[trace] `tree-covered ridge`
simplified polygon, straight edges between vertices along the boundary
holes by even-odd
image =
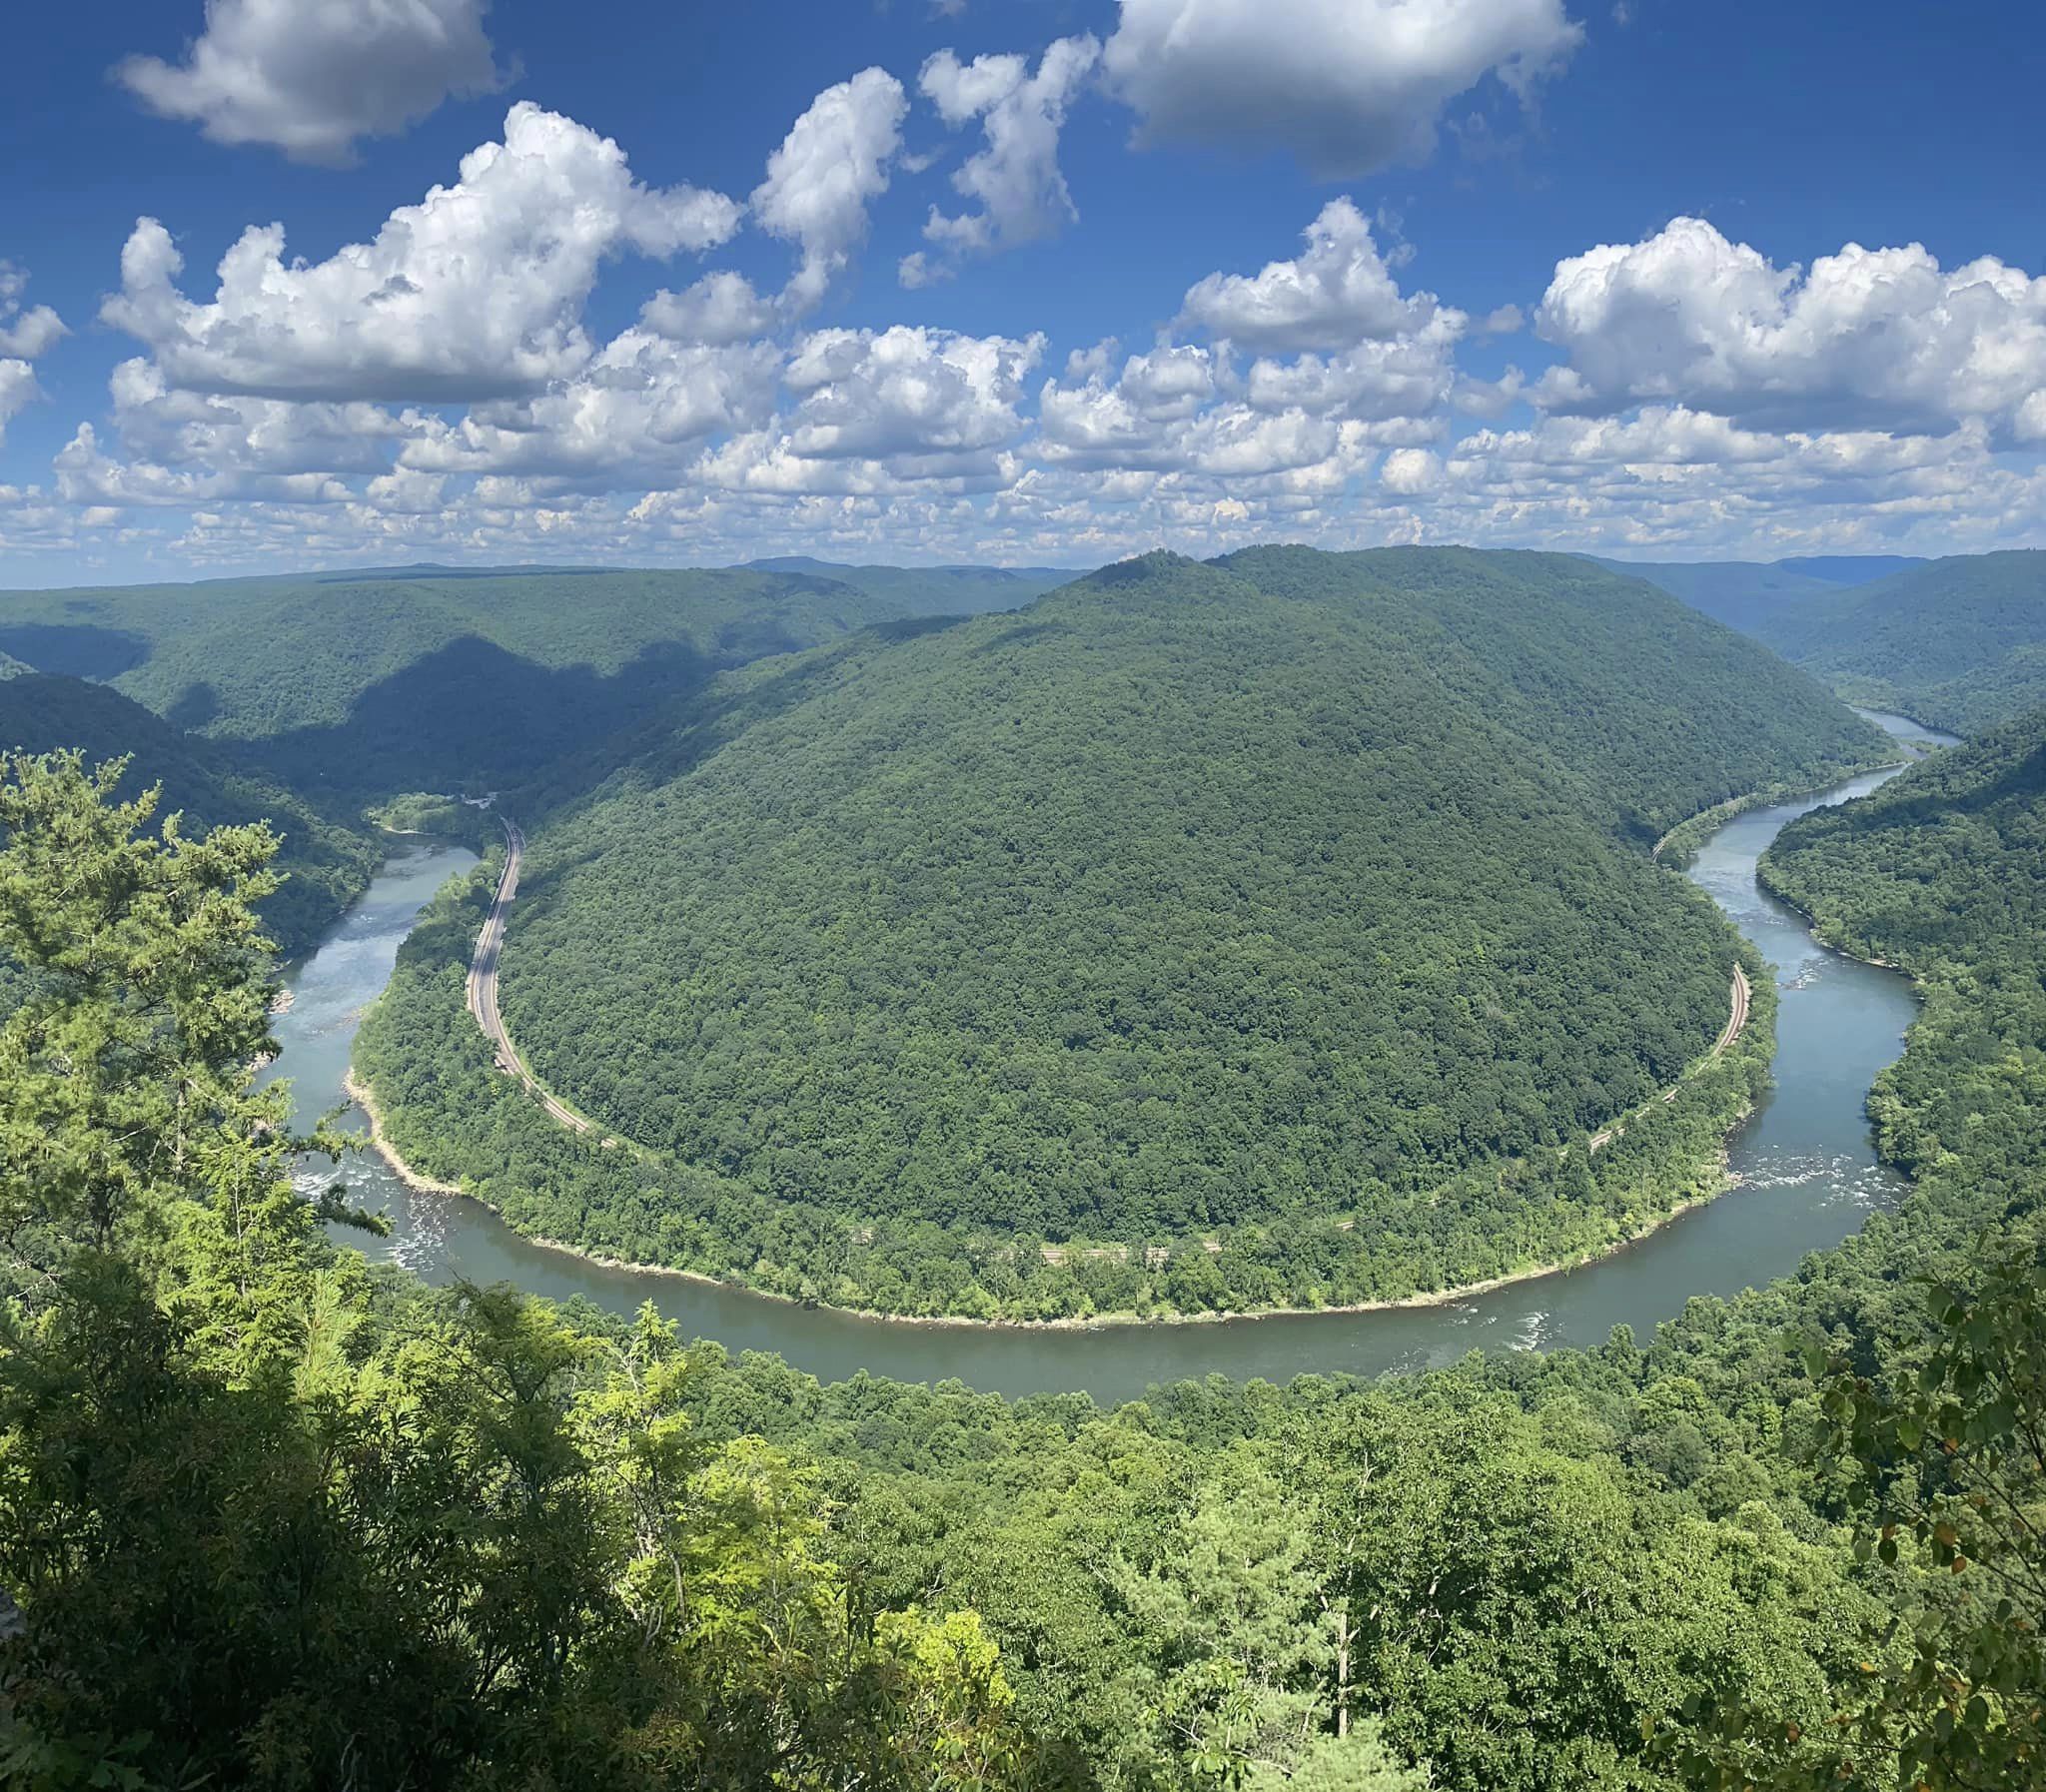
[[[1621,1328],[1601,1349],[1480,1356],[1415,1380],[1185,1383],[1108,1413],[1081,1394],[1017,1400],[858,1378],[827,1388],[770,1357],[684,1344],[655,1319],[556,1312],[507,1290],[433,1292],[329,1245],[290,1188],[281,1091],[250,1088],[270,994],[248,904],[267,884],[262,831],[155,839],[72,760],[0,767],[0,949],[36,965],[39,1002],[0,1023],[0,1582],[21,1608],[0,1636],[0,1779],[42,1792],[86,1786],[650,1792],[1414,1792],[2000,1791],[2039,1780],[2046,1590],[2033,1515],[2046,1495],[2046,1325],[2039,1300],[2038,1165],[1979,1158],[1965,1128],[1897,1215],[1758,1295],[1694,1302],[1643,1348]],[[1786,1334],[1842,1366],[1809,1380]],[[2013,1079],[1985,1103],[2034,1099]]]
[[[270,824],[281,841],[276,867],[284,882],[261,905],[262,919],[286,959],[308,951],[341,910],[366,888],[383,854],[364,829],[341,824],[247,765],[230,745],[189,737],[116,690],[71,677],[24,675],[0,682],[0,749],[33,754],[75,748],[96,762],[133,754],[134,761],[120,792],[130,798],[151,783],[161,783],[163,812],[182,812],[189,832],[260,820]]]
[[[1827,777],[1881,742],[1800,677],[1670,601],[1561,556],[1265,551],[1213,566],[1154,556],[1064,588],[1020,615],[882,635],[729,679],[706,719],[615,777],[583,812],[536,839],[505,961],[502,1000],[514,1035],[549,1085],[611,1130],[754,1201],[799,1202],[859,1223],[928,1221],[1016,1237],[1140,1244],[1248,1222],[1343,1214],[1388,1258],[1408,1262],[1436,1228],[1429,1192],[1464,1171],[1577,1139],[1682,1073],[1726,1019],[1729,937],[1709,905],[1622,843],[1762,777]]]
[[[432,568],[366,574],[0,594],[0,648],[45,671],[105,680],[186,730],[258,744],[262,759],[296,788],[377,797],[408,789],[500,784],[531,773],[671,707],[719,669],[837,638],[878,621],[995,605],[999,589],[1021,603],[1044,587],[1034,578],[1005,583],[986,568],[933,569],[866,586],[801,572],[742,568],[586,572],[541,568],[456,574]]]
[[[1576,556],[1459,549],[1382,549],[1335,555],[1294,548],[1257,548],[1219,561],[1268,591],[1337,605],[1427,650],[1448,699],[1487,714],[1534,749],[1542,761],[1577,773],[1579,804],[1645,843],[1688,816],[1772,784],[1811,786],[1882,756],[1883,741],[1869,725],[1812,692],[1811,681],[1723,629],[1705,626],[1683,605],[1662,600],[1616,566],[1599,571]]]
[[[905,614],[972,614],[1017,608],[1083,574],[1086,568],[1012,567],[962,565],[904,566],[834,562],[801,555],[766,557],[745,563],[747,570],[796,573],[847,585],[877,598],[900,603]]]
[[[1824,605],[1802,608],[1759,630],[1761,639],[1853,700],[1902,711],[1930,725],[1972,735],[2046,704],[2046,550],[2012,550],[1934,560],[1848,592]]]
[[[1927,988],[1927,1011],[1913,1035],[1915,1049],[1880,1079],[1872,1104],[1889,1154],[1917,1173],[1961,1153],[1979,1175],[1993,1160],[2004,1169],[2046,1163],[2046,709],[1915,766],[1860,802],[1804,816],[1783,831],[1761,863],[1768,884],[1815,918],[1821,936],[1851,951],[1900,963]]]

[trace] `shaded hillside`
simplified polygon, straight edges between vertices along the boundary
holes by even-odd
[[[1619,573],[1647,580],[1695,609],[1741,632],[1758,635],[1771,618],[1797,611],[1807,604],[1828,602],[1840,594],[1844,583],[1781,563],[1734,561],[1669,562],[1626,562],[1601,558],[1594,562]]]
[[[1085,568],[961,566],[913,567],[843,564],[798,555],[763,558],[747,563],[748,570],[802,574],[852,586],[876,598],[901,603],[907,613],[974,614],[1018,608],[1050,590],[1083,575]]]
[[[1358,1214],[1358,1234],[1412,1286],[1428,1286],[1439,1214],[1415,1196],[1472,1166],[1579,1137],[1683,1072],[1724,1023],[1733,943],[1714,912],[1631,843],[1744,782],[1821,777],[1882,743],[1807,681],[1681,607],[1565,557],[1407,550],[1343,556],[1274,549],[1207,566],[1163,555],[1108,569],[1010,615],[870,638],[733,679],[709,735],[618,774],[583,811],[537,838],[505,962],[505,1013],[538,1072],[604,1125],[744,1194],[812,1202],[830,1212],[1052,1237],[1137,1239],[1294,1215]]]
[[[268,820],[284,842],[277,866],[287,876],[283,887],[263,905],[263,918],[287,959],[304,952],[347,903],[362,892],[383,855],[373,840],[334,823],[234,758],[221,744],[192,739],[114,689],[70,677],[25,674],[0,681],[0,748],[36,753],[81,748],[90,764],[129,754],[134,760],[118,794],[126,800],[155,782],[164,787],[156,821],[182,810],[188,835],[222,824]]]
[[[1758,639],[1850,700],[1902,712],[1934,726],[1972,734],[2046,703],[2046,551],[2013,550],[1924,561],[1878,556],[1783,561],[1770,565],[1737,562],[1606,564],[1649,580],[1697,609]]]
[[[1901,711],[1932,725],[1972,735],[2046,704],[2046,550],[2015,550],[1937,560],[1842,594],[1826,606],[1783,617],[1761,631],[1761,638],[1851,699]]]
[[[378,574],[0,594],[0,648],[44,670],[108,681],[187,731],[259,743],[261,759],[295,787],[369,797],[404,789],[512,781],[674,705],[720,669],[837,638],[878,621],[988,604],[988,589],[1011,576],[972,569],[872,580],[873,588],[792,571],[720,570],[576,571],[420,569]]]

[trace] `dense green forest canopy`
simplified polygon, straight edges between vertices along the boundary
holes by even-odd
[[[1852,701],[1904,712],[1927,724],[1973,734],[2046,703],[2046,550],[2012,550],[1932,560],[1787,560],[1768,565],[1736,563],[1644,564],[1628,568],[1720,620],[1751,634]],[[1883,568],[1879,577],[1848,576],[1858,564]]]
[[[465,1287],[437,1293],[329,1244],[291,1188],[279,1093],[249,1087],[269,992],[248,942],[268,843],[257,831],[160,846],[63,762],[0,768],[0,947],[38,960],[42,1005],[0,1022],[0,1133],[10,1144],[0,1240],[0,1582],[21,1608],[0,1642],[0,1779],[42,1792],[86,1786],[573,1792],[1677,1792],[1677,1788],[1990,1792],[2037,1783],[2041,1761],[2041,1465],[2039,1163],[1975,1155],[2041,1092],[2035,1062],[1980,1097],[1903,1210],[1785,1283],[1732,1303],[1699,1300],[1643,1347],[1622,1329],[1599,1350],[1484,1356],[1412,1381],[1181,1384],[1109,1413],[1080,1394],[1017,1400],[858,1378],[834,1386],[636,1322]],[[2009,892],[1991,870],[1953,886],[1980,958],[2035,948],[1995,922]]]
[[[2046,549],[1955,556],[1908,569],[1837,599],[1823,611],[1802,612],[1763,632],[1767,643],[1853,700],[1901,710],[1932,725],[1971,735],[2046,704]]]
[[[1646,579],[1696,609],[1740,631],[1759,637],[1766,623],[1805,604],[1838,596],[1843,583],[1781,562],[1723,561],[1673,562],[1634,562],[1600,559],[1596,562],[1618,573]]]
[[[1083,575],[1088,568],[950,566],[904,566],[832,562],[801,555],[767,557],[747,562],[746,570],[798,574],[848,585],[875,598],[901,604],[903,614],[972,614],[1022,607],[1040,595]]]
[[[1016,615],[889,632],[738,675],[714,691],[706,714],[535,839],[503,969],[506,1018],[540,1076],[609,1130],[751,1196],[812,1202],[841,1216],[988,1228],[1001,1235],[1134,1241],[1286,1215],[1350,1213],[1392,1249],[1430,1223],[1414,1198],[1468,1167],[1579,1138],[1681,1074],[1726,1020],[1733,942],[1707,902],[1649,863],[1644,846],[1684,813],[1771,779],[1819,780],[1883,753],[1878,737],[1798,674],[1648,588],[1561,556],[1399,550],[1350,556],[1275,548],[1208,565],[1154,555],[1069,586]]]
[[[287,790],[232,743],[190,737],[117,690],[70,676],[24,675],[0,681],[0,750],[35,753],[77,748],[94,762],[134,755],[120,794],[130,798],[151,783],[162,784],[162,813],[182,812],[189,831],[261,820],[269,823],[282,841],[276,867],[285,881],[261,906],[264,924],[287,959],[307,951],[340,910],[364,890],[383,855],[366,828],[333,818]]]
[[[1664,1099],[1649,1100],[1596,1152],[1587,1143],[1477,1166],[1458,1177],[1387,1198],[1373,1224],[1330,1213],[1210,1229],[1176,1239],[1040,1249],[1010,1230],[851,1215],[814,1195],[749,1188],[728,1174],[566,1129],[502,1073],[465,1003],[472,950],[497,877],[491,862],[437,896],[406,941],[388,988],[365,1019],[354,1046],[355,1071],[376,1094],[384,1137],[420,1172],[478,1194],[520,1231],[613,1258],[668,1266],[782,1296],[898,1315],[1033,1321],[1319,1308],[1404,1299],[1578,1260],[1619,1245],[1721,1187],[1723,1138],[1767,1086],[1775,992],[1752,949],[1739,948],[1755,987],[1752,1011],[1736,1048],[1701,1061]]]
[[[408,789],[489,786],[525,776],[675,705],[720,668],[834,639],[879,621],[1024,603],[1057,575],[982,568],[846,569],[848,578],[788,569],[592,570],[537,568],[468,571],[426,567],[355,574],[0,594],[0,649],[44,671],[106,680],[184,730],[246,742],[293,788],[375,798]]]

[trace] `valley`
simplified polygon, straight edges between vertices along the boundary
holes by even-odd
[[[1266,1524],[1221,1571],[1283,1575],[1282,1609],[1352,1583],[1290,1554],[1356,1509],[1410,1527],[1439,1491],[1459,1515],[1427,1557],[1475,1564],[1561,1547],[1541,1585],[1602,1603],[1616,1647],[1657,1664],[1734,1624],[1750,1658],[1799,1676],[1792,1693],[1742,1671],[1742,1700],[1824,1700],[1830,1635],[1873,1633],[1883,1606],[1846,1566],[1837,1498],[1774,1441],[1809,1399],[1780,1343],[1796,1327],[1909,1332],[1887,1291],[1900,1265],[1944,1260],[1982,1212],[1952,1150],[1987,1170],[1992,1137],[2020,1177],[2036,1151],[1994,1082],[2008,1036],[1974,1026],[1946,971],[1892,944],[1900,917],[1842,918],[1827,814],[1859,818],[1896,781],[1895,827],[1978,811],[1965,888],[1951,824],[1875,855],[1951,883],[1977,937],[2000,941],[2007,870],[2035,824],[2029,736],[1962,747],[1895,714],[1855,718],[1760,652],[1617,579],[1581,579],[1525,556],[1367,555],[1335,565],[1285,554],[1249,567],[1156,560],[985,621],[900,623],[714,677],[647,724],[475,807],[414,793],[378,803],[384,867],[290,973],[257,1103],[288,1082],[301,1124],[348,1098],[353,1068],[418,1180],[403,1181],[379,1153],[302,1157],[272,1231],[355,1208],[380,1217],[382,1239],[332,1218],[311,1299],[342,1289],[374,1355],[353,1375],[417,1377],[427,1363],[589,1364],[542,1371],[542,1405],[592,1415],[643,1372],[663,1376],[714,1474],[815,1459],[846,1502],[827,1534],[895,1610],[935,1585],[1013,1660],[1029,1724],[1096,1761],[1156,1751],[1155,1625],[1117,1591],[1033,1568],[1042,1551],[1125,1550],[1156,1517],[1165,1538],[1145,1575],[1171,1575],[1206,1526]],[[996,918],[1047,902],[1046,938],[1083,964],[1090,931],[1167,899],[1094,903],[1085,878],[1035,886],[957,844],[1032,825],[1039,858],[1078,871],[1098,816],[1149,877],[1201,864],[1138,800],[1156,783],[1167,810],[1215,829],[1217,866],[1267,882],[1299,916],[1323,863],[1368,919],[1426,917],[1379,959],[1449,969],[1454,1005],[1426,1011],[1437,1081],[1483,1087],[1443,1057],[1474,997],[1531,1024],[1655,1006],[1669,1043],[1505,1156],[1383,1181],[1377,1201],[1101,1245],[763,1205],[632,1138],[574,1067],[647,1061],[660,1036],[613,1031],[610,1001],[532,1047],[516,1000],[521,954],[571,922],[594,930],[563,962],[643,991],[649,1014],[707,975],[652,970],[638,912],[664,916],[681,868],[782,930],[758,961],[848,977],[867,947],[841,924],[813,961],[795,920],[887,893],[886,866],[943,866],[941,908]],[[1357,1743],[1389,1789],[1424,1758],[1457,1788],[1540,1788],[1592,1725],[1613,1762],[1662,1758],[1633,1739],[1674,1694],[1611,1684],[1534,1721],[1509,1755],[1412,1697],[1377,1693]],[[1379,1675],[1484,1677],[1493,1698],[1580,1656],[1571,1626],[1513,1620],[1538,1664],[1515,1666],[1484,1640],[1489,1619],[1460,1601],[1438,1670],[1389,1631],[1369,1642]],[[1577,929],[1539,933],[1564,976],[1517,983],[1507,917],[1539,912],[1544,884],[1567,892]],[[1402,1286],[1387,1219],[1433,1209],[1465,1230],[1434,1233],[1433,1287]],[[798,880],[779,889],[747,860],[789,813],[807,818]],[[840,1298],[876,1275],[923,1279],[914,1307],[879,1318]],[[1825,949],[1773,883],[1865,959],[1899,956],[1933,991],[1923,1018],[1905,975]],[[497,1396],[490,1368],[421,1395],[418,1423]],[[1315,1490],[1358,1450],[1396,1470],[1340,1496]],[[848,839],[867,865],[864,883],[814,881]],[[905,781],[868,796],[864,730]],[[1268,757],[1309,801],[1290,807],[1248,771]],[[1459,718],[1420,755],[1398,750],[1428,713]],[[1035,1640],[1072,1624],[1099,1634],[1078,1658]],[[1949,1073],[1994,1133],[1937,1106]],[[1389,1599],[1399,1570],[1375,1557],[1350,1572]],[[1095,1659],[1139,1686],[1136,1729]],[[718,1238],[754,1253],[677,1274]],[[1086,738],[1087,755],[1039,762],[1058,730]],[[2022,1025],[2020,977],[1983,1018]],[[1345,835],[1397,857],[1322,858]],[[897,891],[884,911],[904,928],[929,909]],[[1800,779],[1823,794],[1743,806]],[[918,816],[925,861],[888,830]],[[1433,1194],[1496,1195],[1459,1217]],[[1222,767],[1219,804],[1184,766]],[[1070,645],[1096,637],[1109,684]],[[1232,916],[1224,898],[1158,912]]]
[[[1606,562],[1616,570],[1645,578],[1716,619],[1753,636],[1836,691],[1845,700],[1903,712],[1937,728],[1976,733],[2046,705],[2046,658],[2039,645],[2046,623],[2046,550],[2022,549],[1920,561],[1866,556],[1756,564],[1720,562],[1673,564]]]
[[[2039,8],[1573,6],[1569,0],[1086,0],[702,8],[500,0],[175,0],[37,10],[7,36],[0,229],[0,1789],[23,1792],[2040,1792],[2046,1785],[2046,287]]]
[[[343,1167],[351,1199],[392,1215],[394,1235],[382,1244],[344,1235],[343,1242],[436,1283],[507,1281],[544,1297],[628,1316],[648,1301],[687,1334],[720,1340],[730,1350],[767,1350],[826,1382],[859,1372],[907,1381],[953,1380],[1009,1397],[1081,1389],[1105,1404],[1141,1397],[1149,1387],[1215,1374],[1283,1383],[1302,1373],[1412,1373],[1453,1363],[1469,1349],[1592,1348],[1619,1325],[1646,1336],[1697,1296],[1728,1298],[1831,1247],[1901,1200],[1907,1186],[1874,1156],[1863,1106],[1868,1086],[1895,1057],[1918,1008],[1902,977],[1822,950],[1801,918],[1755,883],[1756,859],[1788,821],[1820,802],[1853,801],[1895,774],[1874,772],[1813,798],[1745,814],[1725,826],[1693,860],[1689,875],[1755,946],[1780,992],[1772,1089],[1727,1143],[1727,1190],[1599,1262],[1445,1303],[1361,1313],[1240,1318],[1196,1327],[1096,1324],[1084,1328],[897,1325],[828,1312],[662,1271],[609,1265],[523,1237],[478,1200],[409,1188],[373,1150]],[[285,1050],[269,1074],[292,1078],[303,1112],[341,1102],[356,1016],[383,990],[416,915],[439,884],[475,862],[459,848],[412,848],[393,862],[368,901],[291,980],[299,999],[276,1026]],[[1923,734],[1898,718],[1885,718],[1907,738]]]

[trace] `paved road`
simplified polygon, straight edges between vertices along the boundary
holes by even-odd
[[[1716,1058],[1737,1040],[1747,1023],[1751,999],[1751,987],[1744,969],[1736,965],[1733,971],[1730,989],[1731,1009],[1728,1021],[1722,1029],[1707,1058]],[[1594,1153],[1607,1143],[1623,1129],[1623,1122],[1613,1125],[1592,1136],[1588,1142],[1588,1150]],[[1674,1099],[1678,1087],[1673,1086],[1661,1095],[1660,1100],[1666,1103]]]
[[[498,997],[499,966],[509,907],[515,897],[524,844],[521,830],[508,817],[500,817],[507,831],[508,847],[506,863],[490,912],[479,937],[467,983],[468,1007],[489,1040],[493,1043],[499,1068],[517,1079],[528,1094],[561,1124],[579,1133],[592,1131],[591,1123],[562,1104],[538,1083],[517,1053],[502,1020]]]

